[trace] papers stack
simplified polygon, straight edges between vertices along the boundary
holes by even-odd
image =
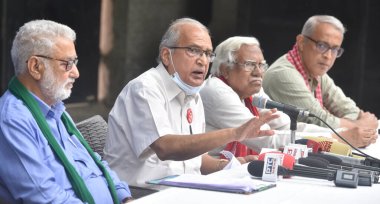
[[[165,185],[170,186],[191,188],[207,190],[235,193],[250,194],[256,192],[262,191],[276,186],[276,184],[274,183],[265,182],[260,180],[255,180],[249,177],[239,178],[224,178],[212,176],[208,176],[195,174],[184,174],[180,175],[172,176],[160,179],[148,181],[147,183],[150,184]]]

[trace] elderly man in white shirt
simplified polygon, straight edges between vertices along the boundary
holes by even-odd
[[[104,152],[105,158],[120,177],[128,181],[130,185],[151,188],[159,188],[146,184],[146,181],[176,174],[192,173],[197,174],[206,174],[220,170],[227,165],[228,161],[211,157],[206,152],[233,141],[240,141],[245,139],[274,134],[272,130],[260,130],[260,126],[277,117],[276,110],[272,110],[258,118],[250,120],[238,127],[226,129],[205,133],[205,122],[203,104],[198,92],[202,87],[210,63],[215,56],[208,30],[205,26],[193,19],[183,18],[173,22],[163,37],[160,45],[159,64],[156,68],[152,68],[127,84],[118,97],[109,115],[109,131]]]

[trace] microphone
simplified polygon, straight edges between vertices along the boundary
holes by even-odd
[[[253,96],[253,105],[259,108],[264,109],[269,109],[276,108],[281,111],[290,116],[299,117],[297,116],[308,117],[312,117],[315,116],[308,111],[300,109],[292,105],[283,104],[278,102],[272,101],[262,97],[258,96]]]
[[[319,143],[319,147],[321,148],[321,151],[327,152],[331,152],[333,153],[347,156],[352,154],[352,149],[349,145],[339,142],[338,142],[331,138],[321,137],[319,137],[305,136],[304,139],[312,140]]]
[[[258,160],[262,160],[263,161],[265,157],[266,154],[269,153],[279,154],[284,156],[282,162],[282,166],[289,169],[292,169],[295,163],[295,159],[292,155],[281,153],[283,152],[265,152],[267,153],[263,153],[259,155]]]
[[[361,164],[357,164],[357,161],[355,161],[355,158],[351,158],[351,160],[347,160],[343,161],[340,156],[335,156],[331,154],[327,154],[323,153],[324,154],[316,153],[309,153],[309,156],[313,157],[317,157],[322,158],[326,160],[331,164],[337,165],[354,168],[372,171],[374,172],[378,172],[375,174],[379,175],[380,173],[380,168],[376,167],[363,165]],[[349,158],[348,156],[347,158]]]
[[[318,153],[318,152],[322,151],[322,147],[320,146],[319,142],[313,141],[315,140],[305,139],[297,139],[299,140],[295,140],[295,144],[300,144],[307,145],[308,148],[312,148],[312,152],[314,153]]]
[[[307,178],[321,179],[330,181],[334,181],[336,186],[356,188],[358,183],[358,172],[351,172],[340,170],[331,170],[312,167],[303,166],[299,165],[294,165],[292,170],[285,168],[281,166],[278,166],[278,175],[282,175],[287,177],[292,176],[309,177]],[[249,173],[253,176],[258,177],[262,177],[264,168],[264,161],[255,160],[249,163],[247,168]]]
[[[292,169],[286,168],[280,165],[278,167],[278,175],[282,175],[287,177],[294,176],[309,177],[307,178],[325,179],[330,181],[334,180],[334,171],[330,170],[323,169],[311,167],[302,166],[298,165],[294,165]],[[261,177],[263,176],[264,161],[256,160],[251,162],[250,162],[248,166],[248,171],[252,176]]]
[[[379,176],[374,172],[367,170],[362,170],[360,169],[347,167],[336,165],[331,164],[326,160],[322,158],[316,157],[310,157],[310,156],[306,158],[299,158],[298,163],[303,165],[325,169],[337,170],[340,169],[347,171],[353,171],[358,173],[358,185],[361,186],[372,186],[372,183],[378,183],[379,179]]]

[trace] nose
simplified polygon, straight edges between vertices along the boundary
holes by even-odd
[[[336,57],[336,53],[333,53],[332,49],[328,49],[327,51],[322,54],[323,56],[327,58],[331,58]]]
[[[70,76],[76,79],[79,78],[80,75],[79,70],[77,66],[78,65],[73,64],[72,66],[73,66],[71,70],[70,71]]]
[[[206,53],[203,52],[202,54],[198,55],[197,62],[198,63],[202,65],[205,65],[210,63],[209,60],[209,59],[206,54]]]
[[[264,71],[265,70],[257,66],[256,68],[251,71],[251,75],[256,76],[260,76],[261,77],[263,75]]]

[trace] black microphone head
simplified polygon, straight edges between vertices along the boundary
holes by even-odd
[[[296,141],[295,139],[295,144],[300,144],[307,145],[307,144],[309,140],[310,139],[297,139]]]
[[[249,163],[247,169],[250,175],[257,177],[262,177],[263,173],[264,163],[264,161],[260,160],[256,160]],[[283,166],[279,165],[278,168],[278,175],[287,175],[287,173],[288,169],[284,168]]]
[[[251,174],[253,176],[258,177],[262,177],[264,165],[264,161],[258,160],[254,160],[256,161],[253,161],[249,163],[247,168],[250,175]]]
[[[331,164],[337,165],[341,165],[342,163],[342,159],[341,159],[338,157],[337,157],[330,155],[323,154],[319,153],[309,153],[309,156],[313,156],[318,157],[325,159]]]
[[[257,96],[253,96],[252,104],[258,108],[264,109],[266,105],[266,101],[267,101],[265,98]]]
[[[304,165],[312,167],[314,167],[326,169],[328,166],[328,161],[325,160],[325,161],[318,159],[320,158],[314,157],[308,157],[306,158],[300,158],[298,159],[298,163]]]
[[[306,158],[308,158],[321,161],[322,162],[327,164],[328,166],[330,163],[330,162],[324,158],[321,157],[311,156],[310,155]]]

